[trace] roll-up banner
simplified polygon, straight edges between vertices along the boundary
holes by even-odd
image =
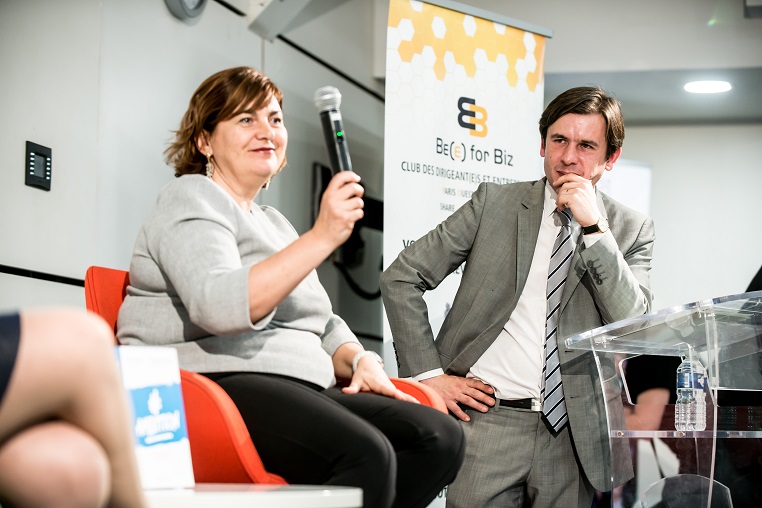
[[[543,65],[545,42],[548,31],[452,2],[427,3],[407,0],[390,0],[387,30],[384,177],[384,232],[383,249],[384,269],[392,262],[403,248],[429,231],[467,201],[480,182],[508,183],[537,179],[543,175],[538,122],[542,113],[544,94]],[[433,333],[437,334],[451,305],[460,280],[461,269],[457,269],[435,290],[425,294]],[[393,340],[385,318],[384,341]]]

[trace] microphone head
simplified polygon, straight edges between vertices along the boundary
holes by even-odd
[[[314,103],[316,107],[320,112],[334,110],[338,110],[341,102],[341,95],[338,89],[332,86],[324,86],[315,91],[314,98]]]

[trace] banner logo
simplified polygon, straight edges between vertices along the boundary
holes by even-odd
[[[180,384],[169,385],[131,390],[133,399],[135,403],[134,408],[135,413],[134,428],[135,435],[140,445],[145,446],[150,446],[160,443],[179,441],[187,437],[181,412],[182,406]]]
[[[488,116],[485,108],[477,106],[474,99],[466,97],[460,97],[458,100],[458,110],[459,108],[458,122],[460,126],[470,130],[470,135],[480,137],[485,137],[488,131],[486,123]]]

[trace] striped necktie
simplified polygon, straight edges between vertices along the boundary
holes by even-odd
[[[546,336],[544,348],[545,353],[544,386],[542,390],[543,408],[543,413],[553,429],[557,432],[564,426],[568,419],[561,380],[560,364],[557,341],[557,329],[562,292],[567,276],[574,248],[571,236],[571,212],[567,209],[555,213],[561,222],[561,227],[554,245],[548,269],[547,299]]]

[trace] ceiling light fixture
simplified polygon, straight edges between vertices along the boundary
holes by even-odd
[[[720,93],[729,91],[732,87],[727,81],[694,81],[684,84],[684,90],[690,93]]]

